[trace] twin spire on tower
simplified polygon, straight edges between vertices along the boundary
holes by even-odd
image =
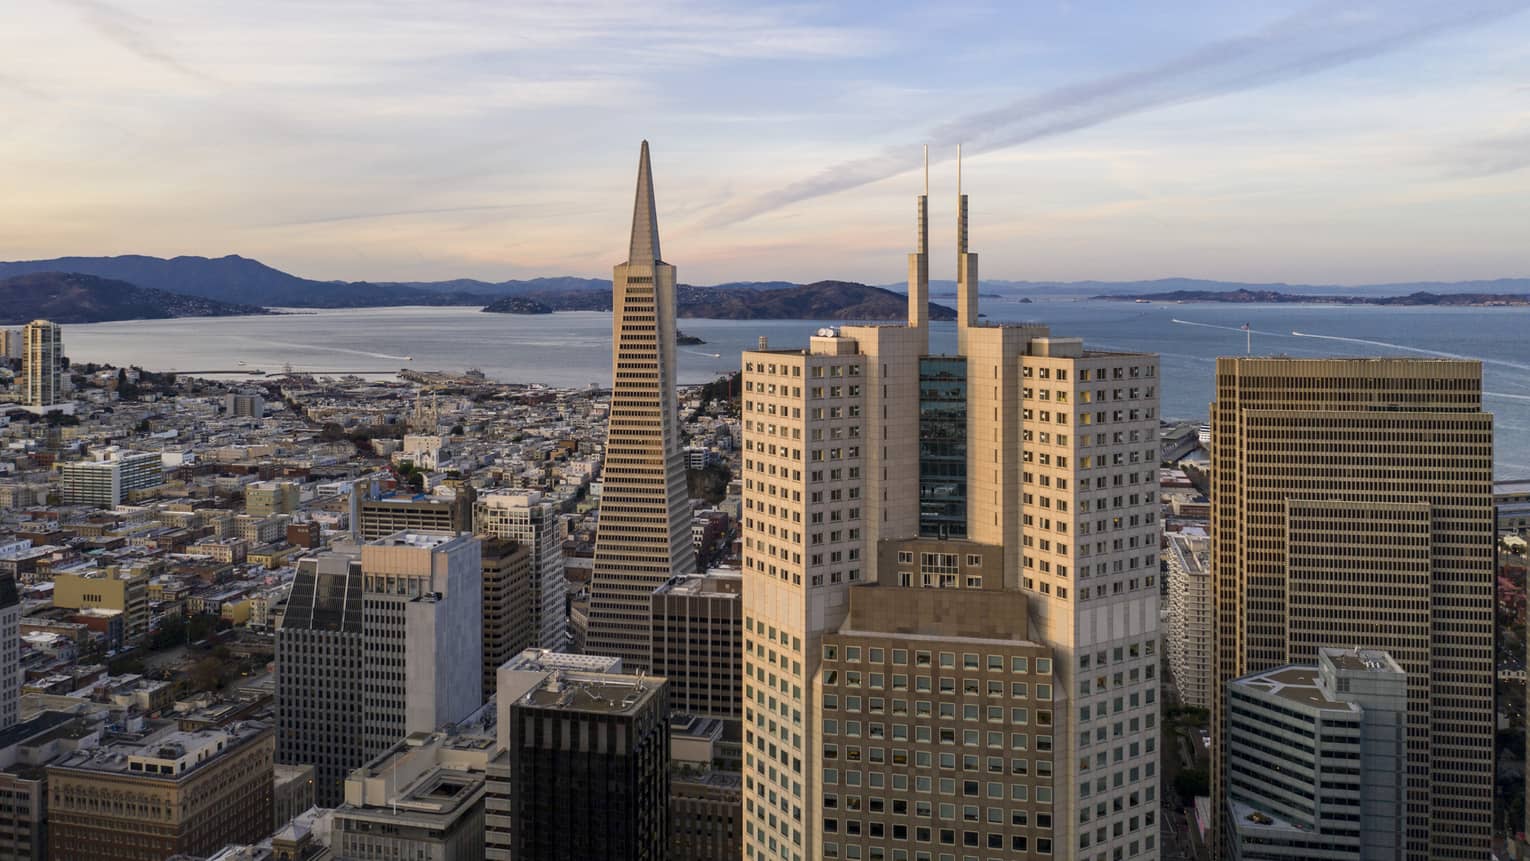
[[[961,192],[961,148],[957,146],[957,190],[958,194],[957,237],[958,341],[958,354],[966,355],[967,329],[978,324],[978,254],[968,252],[968,197]],[[927,332],[929,317],[928,211],[929,176],[928,145],[924,149],[924,191],[917,199],[917,229],[916,252],[909,254],[908,289],[909,302],[908,326]],[[928,351],[928,337],[925,333],[925,351]]]

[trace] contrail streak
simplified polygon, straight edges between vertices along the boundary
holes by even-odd
[[[1405,47],[1439,33],[1486,23],[1530,8],[1528,0],[1461,0],[1449,3],[1421,0],[1389,4],[1356,0],[1319,3],[1246,34],[1213,42],[1166,62],[1063,87],[958,118],[932,129],[924,139],[937,150],[936,162],[946,160],[957,143],[965,143],[971,152],[991,151],[1100,124],[1134,114],[1251,89],[1301,77]],[[802,180],[719,211],[710,221],[715,225],[733,224],[806,200],[851,189],[915,169],[908,147],[898,146],[864,158],[843,162]]]
[[[1246,330],[1240,327],[1212,324],[1183,320],[1175,318],[1170,321],[1179,324],[1237,332],[1241,334],[1247,332],[1260,335],[1280,337],[1289,337],[1284,333],[1259,330]]]
[[[1530,364],[1478,357],[1409,346],[1395,343],[1346,337],[1304,333],[1294,331],[1290,334],[1295,337],[1312,338],[1381,347],[1445,358],[1476,361],[1530,371]]]

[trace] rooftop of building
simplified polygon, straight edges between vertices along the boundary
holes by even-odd
[[[1319,676],[1316,666],[1289,665],[1272,670],[1243,677],[1232,682],[1233,687],[1249,689],[1274,696],[1290,702],[1321,710],[1337,709],[1358,711],[1358,705],[1333,699],[1318,683]]]
[[[1180,533],[1167,533],[1170,547],[1177,561],[1187,573],[1197,576],[1208,576],[1209,572],[1205,564],[1205,560],[1201,554],[1209,551],[1209,536]]]
[[[410,547],[424,549],[434,549],[458,540],[459,536],[443,533],[401,531],[366,543],[370,546],[377,547]]]
[[[1312,841],[1315,831],[1312,827],[1293,822],[1235,799],[1229,799],[1229,815],[1240,834],[1253,832],[1263,839]]]
[[[616,657],[558,652],[550,649],[531,647],[509,659],[500,669],[531,672],[561,670],[572,670],[599,673],[619,673],[621,669],[621,659]]]
[[[487,767],[495,752],[495,738],[492,732],[478,728],[468,732],[413,733],[353,772],[346,780],[345,803],[337,812],[343,816],[365,815],[416,824],[438,823],[441,816],[454,817],[473,803],[482,791]]]
[[[653,699],[666,680],[659,677],[645,677],[610,673],[555,670],[520,698],[516,705],[542,709],[583,713],[628,715],[637,713]]]
[[[684,574],[676,575],[657,589],[655,593],[679,596],[692,596],[711,594],[729,597],[741,597],[742,581],[742,571],[735,568],[718,567],[709,569],[705,574]]]
[[[1322,648],[1320,652],[1320,659],[1329,661],[1337,670],[1356,672],[1395,673],[1400,674],[1404,672],[1388,652],[1382,650],[1364,649]]]
[[[1242,688],[1262,692],[1289,702],[1320,710],[1361,711],[1358,705],[1335,696],[1322,682],[1322,667],[1318,665],[1289,665],[1234,680],[1233,685]],[[1340,673],[1369,673],[1402,674],[1403,670],[1388,653],[1379,650],[1359,649],[1325,648],[1320,650],[1320,663],[1329,663]]]
[[[131,740],[117,736],[98,747],[76,751],[58,761],[51,767],[151,779],[179,779],[221,759],[271,729],[265,723],[246,721],[219,728],[190,731],[178,730],[173,722],[156,723],[151,732]]]

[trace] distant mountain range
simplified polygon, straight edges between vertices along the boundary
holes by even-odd
[[[549,277],[495,282],[467,279],[427,282],[369,282],[325,281],[303,278],[237,255],[215,258],[187,256],[168,259],[137,255],[113,257],[75,257],[0,263],[0,279],[47,273],[70,273],[121,282],[130,287],[165,295],[132,294],[120,301],[101,295],[71,312],[97,320],[255,312],[268,307],[331,308],[419,305],[475,306],[506,313],[541,313],[570,310],[610,310],[611,282],[605,278]],[[1100,297],[1181,301],[1280,302],[1345,302],[1387,304],[1515,304],[1530,292],[1530,279],[1358,285],[1255,284],[1172,278],[1147,281],[984,281],[981,298],[997,302],[1018,302],[1043,297],[1090,299]],[[679,316],[739,319],[813,319],[878,320],[901,319],[906,310],[904,284],[874,286],[842,281],[820,281],[805,285],[780,280],[678,286]],[[49,299],[34,288],[24,296],[0,284],[0,310],[10,320],[45,315],[65,319],[69,301]],[[947,279],[930,283],[934,298],[954,296],[955,284]],[[955,319],[949,306],[931,304],[933,320]],[[58,281],[58,288],[80,296],[102,292]]]
[[[46,319],[60,323],[82,323],[121,320],[248,315],[271,313],[258,306],[222,302],[198,296],[189,296],[152,288],[144,288],[122,281],[75,273],[43,272],[0,279],[0,324],[19,324],[35,319]]]
[[[1332,296],[1286,293],[1276,291],[1239,289],[1230,291],[1182,290],[1164,293],[1112,294],[1093,297],[1100,300],[1123,301],[1219,302],[1228,303],[1311,303],[1361,305],[1411,306],[1530,306],[1530,295],[1502,293],[1441,293],[1418,291],[1405,295],[1383,296]]]
[[[0,262],[0,278],[66,273],[112,280],[134,288],[163,293],[156,301],[140,295],[148,312],[132,312],[132,302],[100,303],[97,320],[213,313],[213,309],[239,306],[246,310],[216,313],[258,313],[264,307],[331,308],[420,305],[487,306],[485,310],[509,313],[544,313],[573,310],[611,310],[611,281],[602,279],[556,277],[490,282],[465,279],[437,282],[356,282],[320,281],[291,275],[251,259],[235,256],[161,258],[131,255],[118,257],[70,257],[36,261]],[[807,285],[778,282],[740,282],[704,287],[678,285],[679,316],[733,319],[818,319],[879,320],[898,319],[906,315],[906,296],[876,287],[849,282],[825,281]],[[44,308],[65,306],[30,293],[26,306],[7,300],[7,313],[29,319],[45,315]],[[955,319],[952,308],[931,304],[932,319]]]
[[[1344,285],[1233,282],[1185,278],[1167,278],[1141,281],[1031,281],[983,280],[980,298],[1014,299],[1024,297],[1091,298],[1106,296],[1150,296],[1185,291],[1212,293],[1246,291],[1278,295],[1302,295],[1301,301],[1330,301],[1337,296],[1399,296],[1423,292],[1442,294],[1476,293],[1485,294],[1511,294],[1530,293],[1530,278],[1514,278],[1452,282],[1409,282]],[[936,280],[931,282],[931,297],[955,296],[955,281]],[[902,284],[884,286],[903,290]]]
[[[676,285],[677,316],[682,318],[748,319],[891,320],[905,318],[907,314],[907,296],[881,288],[852,282],[823,281],[805,285],[782,282],[764,282],[710,286]],[[602,290],[532,290],[496,300],[482,310],[490,312],[526,314],[546,313],[552,310],[612,310],[612,297],[608,287]],[[955,320],[955,310],[931,302],[930,313],[932,320]]]

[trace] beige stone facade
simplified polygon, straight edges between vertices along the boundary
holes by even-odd
[[[206,731],[157,737],[141,748],[83,751],[47,768],[50,859],[60,861],[159,861],[177,853],[208,856],[230,843],[254,843],[271,832],[274,782],[274,732],[268,727],[247,725],[230,731]]]
[[[1488,857],[1493,813],[1494,679],[1494,597],[1493,418],[1481,409],[1481,368],[1478,362],[1425,359],[1224,358],[1218,361],[1216,399],[1212,406],[1212,574],[1216,619],[1215,662],[1217,691],[1231,679],[1291,663],[1312,663],[1325,645],[1386,650],[1408,674],[1408,770],[1406,843],[1408,859],[1459,859]],[[1220,695],[1213,721],[1215,767],[1224,752]],[[1213,798],[1221,798],[1219,768],[1213,767]]]
[[[926,356],[924,199],[920,199],[920,251],[910,256],[910,325],[848,326],[815,335],[806,350],[752,350],[743,355],[745,714],[745,859],[813,859],[833,841],[825,829],[829,772],[824,693],[843,698],[825,683],[824,646],[846,632],[846,615],[861,584],[934,590],[907,594],[905,610],[922,618],[952,601],[942,590],[1014,593],[1022,616],[997,639],[1019,648],[1044,649],[1051,666],[1047,850],[1081,860],[1158,857],[1157,360],[1155,356],[1086,350],[1079,339],[1053,338],[1043,324],[982,325],[977,310],[977,255],[967,250],[966,198],[959,199],[958,355]],[[864,857],[1030,857],[1042,838],[1029,830],[1022,850],[1007,828],[977,829],[982,846],[910,848],[883,830],[881,842],[864,832],[854,844]],[[865,634],[905,623],[870,610],[854,626]]]
[[[826,859],[894,857],[893,846],[912,857],[958,853],[1011,859],[1053,857],[1057,831],[1053,819],[1054,723],[1051,649],[1026,639],[1026,595],[1001,588],[953,589],[867,585],[850,589],[851,611],[839,631],[824,636],[818,694],[823,716],[823,854]]]

